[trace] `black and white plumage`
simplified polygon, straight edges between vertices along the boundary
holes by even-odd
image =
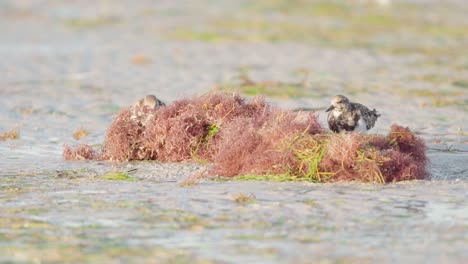
[[[338,133],[342,131],[357,132],[365,132],[370,129],[374,126],[376,121],[380,115],[375,109],[371,110],[365,106],[358,103],[350,102],[348,98],[342,95],[338,95],[333,97],[331,101],[331,106],[325,112],[329,112],[327,120],[330,129],[334,132]]]

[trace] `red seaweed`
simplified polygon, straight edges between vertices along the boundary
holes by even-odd
[[[238,95],[219,92],[212,92],[204,95],[177,101],[167,106],[151,109],[144,106],[133,106],[125,108],[116,116],[107,131],[102,151],[93,150],[90,146],[80,145],[75,149],[65,146],[63,155],[66,160],[81,159],[100,159],[121,161],[136,160],[157,160],[167,162],[211,162],[207,174],[228,177],[251,174],[284,174],[299,179],[306,179],[320,182],[355,181],[384,183],[404,180],[425,179],[429,177],[426,167],[427,160],[425,143],[408,129],[397,125],[392,125],[390,133],[386,136],[355,133],[334,134],[325,131],[320,125],[314,112],[294,112],[271,107],[261,98],[247,100]]]

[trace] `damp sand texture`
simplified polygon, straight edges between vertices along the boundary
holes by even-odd
[[[0,135],[6,135],[0,142],[0,262],[59,262],[80,263],[111,262],[208,263],[340,263],[462,263],[466,260],[467,228],[467,98],[467,7],[464,1],[394,1],[389,5],[380,5],[370,1],[210,1],[198,0],[188,3],[168,1],[124,1],[114,2],[34,2],[0,1],[0,73]],[[386,135],[391,124],[397,123],[414,131],[427,145],[431,180],[385,184],[254,181],[202,181],[196,185],[179,186],[182,181],[207,165],[188,163],[65,161],[61,157],[64,144],[74,146],[83,143],[98,147],[104,141],[106,130],[119,110],[151,92],[167,103],[220,89],[248,96],[265,94],[268,102],[282,109],[316,107],[324,110],[332,96],[342,93],[383,113],[371,133]],[[318,119],[325,128],[325,114],[319,114]]]

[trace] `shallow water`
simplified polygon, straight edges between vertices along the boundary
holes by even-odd
[[[466,87],[452,85],[452,81],[468,80],[466,56],[435,58],[433,54],[396,54],[356,47],[339,47],[318,45],[299,40],[280,42],[263,41],[211,42],[198,39],[174,39],[167,32],[189,23],[204,28],[220,12],[231,12],[243,17],[242,5],[222,2],[200,11],[201,1],[183,3],[140,1],[129,11],[124,1],[111,5],[106,2],[64,4],[54,1],[0,1],[0,73],[0,132],[16,130],[21,134],[18,140],[0,141],[0,262],[119,262],[244,262],[278,263],[291,262],[356,263],[377,262],[462,263],[468,256],[465,249],[468,242],[468,152],[468,127]],[[303,107],[322,108],[328,104],[328,98],[337,93],[349,94],[352,99],[378,109],[382,116],[373,132],[385,134],[391,124],[396,122],[417,131],[429,146],[431,180],[382,185],[351,183],[322,184],[300,183],[204,181],[192,187],[182,187],[178,184],[204,166],[195,164],[163,164],[152,162],[115,163],[82,161],[68,162],[61,158],[63,144],[101,144],[106,130],[119,108],[130,104],[145,94],[153,93],[167,102],[207,91],[217,84],[228,83],[246,66],[250,67],[252,77],[259,80],[297,80],[295,71],[306,68],[313,72],[308,88],[314,96],[295,98],[266,98],[277,106],[291,109]],[[104,181],[99,176],[110,171],[128,171],[135,181]],[[442,9],[442,21],[468,26],[468,21],[456,11],[448,18]],[[81,127],[91,133],[78,141],[72,138],[72,134]],[[147,64],[134,64],[131,59],[141,53],[151,61]],[[247,203],[235,202],[241,194],[251,196]],[[442,97],[448,105],[438,106],[432,97]],[[446,7],[464,9],[451,0]],[[205,15],[203,19],[191,15],[195,11]],[[466,105],[449,104],[457,99]],[[325,114],[319,113],[320,120],[324,122]],[[443,79],[424,77],[434,75]],[[467,41],[462,35],[458,41]]]

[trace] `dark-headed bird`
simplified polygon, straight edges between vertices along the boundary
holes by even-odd
[[[355,132],[366,132],[374,126],[376,121],[380,115],[375,109],[371,110],[365,106],[358,103],[350,102],[348,98],[342,95],[337,95],[331,99],[331,106],[325,112],[329,112],[327,120],[329,127],[333,132],[338,133],[342,131]]]

